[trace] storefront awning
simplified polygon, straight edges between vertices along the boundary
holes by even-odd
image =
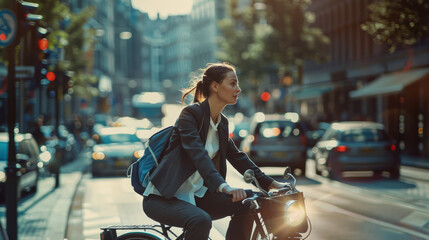
[[[324,94],[330,91],[332,91],[333,87],[331,83],[326,83],[328,84],[309,86],[305,86],[303,87],[299,90],[293,93],[294,96],[296,100],[302,100],[318,98],[322,96]]]
[[[408,85],[425,77],[429,76],[429,67],[424,69],[412,70],[404,72],[397,72],[383,75],[376,79],[374,81],[358,90],[352,91],[349,94],[351,98],[359,98],[375,96],[392,94],[400,92]]]

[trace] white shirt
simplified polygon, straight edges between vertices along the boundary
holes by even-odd
[[[203,197],[207,190],[207,188],[203,185],[204,181],[198,171],[196,171],[182,184],[174,195],[177,198],[195,205],[195,196],[199,197]],[[217,153],[219,149],[219,143],[218,126],[220,122],[221,116],[220,114],[217,119],[216,125],[210,117],[210,124],[205,145],[205,150],[207,151],[210,158],[213,159]],[[161,196],[161,195],[154,185],[150,182],[143,195],[146,196],[153,194]],[[220,191],[227,184],[225,183],[219,186],[218,190]]]

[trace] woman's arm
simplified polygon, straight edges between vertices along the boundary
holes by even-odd
[[[235,169],[237,169],[242,175],[247,169],[251,169],[254,171],[255,175],[256,178],[263,189],[267,191],[271,188],[271,185],[273,182],[275,180],[268,176],[260,170],[246,154],[238,149],[231,138],[228,138],[228,143],[227,156],[226,156],[228,160]]]
[[[195,106],[191,106],[184,108],[179,117],[177,124],[177,129],[178,129],[182,147],[191,161],[194,166],[198,171],[204,180],[206,185],[210,192],[215,192],[220,185],[225,182],[225,181],[218,171],[217,171],[206,150],[201,139],[199,132],[199,128],[202,123],[198,124],[196,119],[202,119],[202,117],[197,118],[198,114],[202,114],[196,110],[191,108]]]

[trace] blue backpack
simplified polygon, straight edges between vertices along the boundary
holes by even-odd
[[[127,171],[127,176],[131,178],[131,183],[134,189],[134,191],[143,196],[143,194],[150,181],[150,175],[153,171],[158,165],[168,145],[170,137],[173,131],[174,127],[170,126],[159,131],[151,136],[146,144],[143,156],[135,162],[130,165]]]

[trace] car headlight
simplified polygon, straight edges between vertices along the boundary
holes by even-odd
[[[46,151],[42,152],[39,156],[40,160],[46,163],[47,163],[51,160],[52,156],[51,155],[48,151]]]
[[[96,152],[92,153],[92,158],[95,160],[103,160],[105,158],[105,154],[101,152]]]
[[[0,172],[0,182],[6,182],[7,177],[5,172],[1,171]]]

